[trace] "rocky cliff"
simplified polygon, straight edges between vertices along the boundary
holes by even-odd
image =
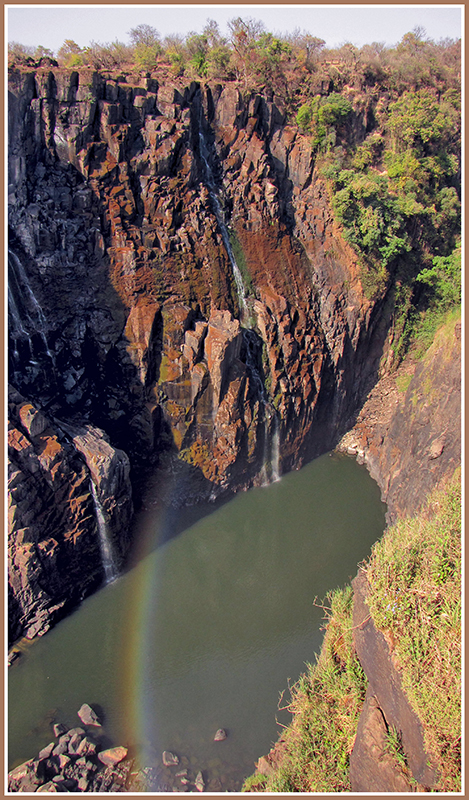
[[[44,595],[41,608],[53,610],[59,601],[50,590],[47,536],[58,540],[54,551],[78,572],[74,597],[89,591],[102,567],[97,564],[99,518],[91,506],[89,487],[97,477],[84,451],[93,437],[93,450],[114,465],[128,455],[137,499],[142,480],[164,451],[181,460],[191,476],[190,500],[266,481],[333,446],[377,374],[387,327],[385,298],[372,304],[361,288],[356,260],[337,229],[306,138],[290,123],[277,97],[241,92],[235,85],[163,84],[148,76],[39,68],[34,70],[11,68],[9,76],[9,373],[16,440],[12,445],[13,472],[16,476],[20,446],[33,453],[40,446],[19,416],[21,403],[29,404],[51,427],[37,435],[55,440],[63,450],[61,499],[66,517],[76,518],[76,481],[89,482],[80,502],[83,536],[90,567],[78,577],[82,554],[72,535],[63,551],[64,524],[58,520],[54,535],[40,521],[42,512],[22,520],[22,506],[17,506],[11,536],[12,553],[20,545],[35,553],[35,583]],[[11,603],[13,635],[36,630],[35,600],[17,587],[31,585],[30,569],[17,563]],[[58,504],[40,488],[51,476],[23,464],[31,490],[50,511]],[[128,539],[128,510],[112,528],[118,550],[124,553]],[[121,501],[131,508],[127,469],[121,469]],[[111,479],[99,502],[112,506],[117,484]],[[365,135],[365,125],[358,111],[353,120],[354,136]]]
[[[411,515],[418,511],[436,485],[452,475],[461,462],[461,412],[462,396],[461,373],[461,318],[455,314],[438,332],[432,345],[420,360],[408,356],[396,374],[386,376],[374,386],[357,417],[355,424],[345,435],[339,444],[339,449],[357,457],[361,463],[365,463],[371,475],[381,488],[383,501],[387,503],[389,523],[404,515]]]

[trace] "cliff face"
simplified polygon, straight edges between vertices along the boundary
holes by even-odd
[[[86,434],[73,434],[66,426],[90,432],[113,464],[111,449],[124,449],[138,478],[164,449],[183,459],[193,478],[194,497],[264,482],[333,446],[376,375],[387,327],[384,305],[370,303],[361,289],[355,258],[335,227],[323,184],[315,171],[309,143],[288,121],[273,96],[243,95],[235,86],[159,85],[153,78],[41,69],[27,72],[12,69],[9,84],[9,321],[10,325],[9,380],[13,387],[67,436],[67,445],[96,480],[81,444]],[[32,515],[27,542],[43,542],[43,534]],[[96,553],[97,516],[91,512],[87,531]],[[126,518],[112,530],[124,553]],[[17,635],[32,613],[25,611],[12,624]],[[67,562],[80,563],[79,550],[67,554]],[[36,569],[48,571],[41,555]],[[21,422],[20,435],[28,436]]]
[[[417,512],[429,493],[441,481],[451,476],[461,463],[461,320],[455,317],[447,322],[440,330],[425,356],[417,362],[409,357],[396,374],[385,377],[376,384],[359,413],[355,425],[341,440],[339,448],[365,463],[371,475],[381,488],[383,501],[388,505],[388,520],[392,522],[399,517]]]

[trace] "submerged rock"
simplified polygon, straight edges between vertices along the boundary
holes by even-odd
[[[54,736],[58,737],[66,733],[67,733],[67,727],[62,723],[57,723],[52,726],[54,727],[53,728]]]
[[[195,786],[199,792],[203,792],[205,788],[205,784],[202,773],[203,772],[199,771],[196,777],[195,782]]]
[[[179,758],[174,754],[168,751],[164,751],[162,755],[162,759],[164,766],[177,766],[179,763]]]
[[[101,723],[97,714],[89,705],[85,703],[81,707],[78,712],[78,715],[82,722],[86,725],[101,726]]]

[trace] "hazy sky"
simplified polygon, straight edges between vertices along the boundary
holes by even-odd
[[[395,44],[417,25],[423,27],[430,39],[461,38],[464,6],[459,4],[431,5],[392,4],[384,5],[358,5],[274,4],[266,5],[244,4],[228,5],[171,3],[173,4],[115,5],[83,4],[65,5],[29,4],[6,6],[6,27],[8,41],[16,41],[26,45],[42,45],[56,52],[65,39],[72,39],[83,47],[91,42],[108,43],[116,40],[128,42],[128,30],[142,23],[151,24],[163,36],[173,33],[185,34],[191,31],[201,32],[208,19],[215,19],[219,24],[222,33],[227,34],[226,21],[238,16],[264,21],[267,29],[275,33],[291,32],[297,27],[325,40],[327,46],[337,46],[347,41],[359,46],[374,41]]]

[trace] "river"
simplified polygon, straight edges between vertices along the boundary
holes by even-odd
[[[76,713],[84,701],[104,710],[103,734],[109,744],[128,744],[141,767],[160,765],[162,750],[174,751],[192,776],[201,768],[209,791],[239,790],[244,777],[254,772],[254,761],[269,750],[281,730],[276,721],[288,723],[288,713],[277,709],[281,694],[304,672],[306,662],[313,662],[322,640],[322,610],[312,604],[331,590],[348,582],[385,528],[385,506],[381,503],[379,490],[364,468],[345,455],[326,455],[268,486],[239,493],[228,502],[180,512],[158,508],[144,512],[135,521],[136,565],[92,596],[40,640],[21,643],[22,657],[8,670],[9,768],[33,756],[51,740],[51,722],[60,721],[72,726],[80,723]],[[229,735],[223,743],[212,741],[217,729],[223,727]]]

